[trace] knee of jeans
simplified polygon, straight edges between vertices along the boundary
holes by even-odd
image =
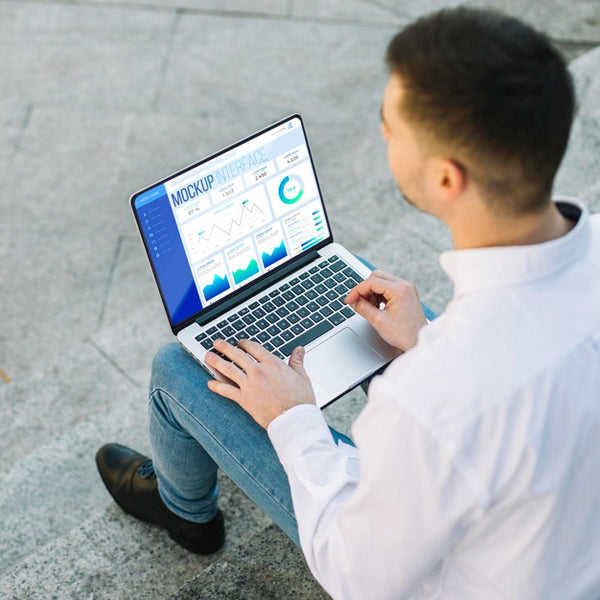
[[[185,351],[178,343],[171,343],[162,347],[155,355],[153,359],[150,380],[150,394],[156,389],[165,386],[168,380],[172,375],[175,366],[181,361],[182,353],[185,355]]]

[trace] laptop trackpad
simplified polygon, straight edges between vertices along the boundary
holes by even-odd
[[[305,358],[305,369],[313,381],[317,382],[328,391],[336,392],[370,373],[377,365],[382,364],[382,357],[349,328],[345,328],[338,333],[307,352]]]

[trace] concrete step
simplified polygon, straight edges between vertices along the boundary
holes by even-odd
[[[20,461],[92,416],[105,413],[115,406],[121,405],[126,397],[134,391],[141,391],[139,387],[105,358],[91,342],[83,342],[69,350],[49,358],[46,364],[40,368],[40,373],[26,380],[13,382],[7,385],[0,386],[0,404],[3,415],[0,421],[0,478]]]
[[[195,600],[199,598],[209,598],[217,600],[279,600],[283,598],[293,598],[297,600],[323,600],[329,597],[311,575],[299,548],[295,546],[276,525],[271,525],[261,532],[222,555],[206,569],[181,587],[169,600]]]
[[[114,503],[102,485],[94,463],[95,452],[105,442],[118,441],[148,453],[146,386],[138,385],[93,342],[87,341],[62,354],[51,358],[35,377],[0,388],[0,403],[3,408],[0,441],[0,508],[2,535],[0,539],[0,598],[126,598],[134,592],[137,597],[162,599],[176,591],[180,586],[213,562],[215,557],[197,557],[180,548],[159,528],[141,523],[123,513]],[[227,521],[228,539],[225,549],[261,532],[271,521],[226,476],[221,475],[221,505]]]
[[[123,513],[106,495],[106,505],[90,512],[73,528],[41,546],[0,575],[0,598],[39,600],[50,598],[78,600],[88,598],[112,600],[131,597],[152,600],[161,600],[171,595],[221,557],[235,544],[247,544],[252,537],[259,535],[266,525],[266,518],[245,506],[246,500],[229,480],[221,482],[224,490],[223,510],[227,520],[229,538],[224,548],[216,554],[204,557],[191,554],[170,540],[164,531],[157,527],[140,522]],[[231,514],[244,513],[244,519],[232,519]]]

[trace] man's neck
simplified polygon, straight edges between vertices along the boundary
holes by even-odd
[[[516,217],[501,217],[491,214],[488,210],[476,211],[470,217],[467,225],[464,220],[459,221],[454,225],[449,223],[456,250],[462,249],[505,246],[514,246],[544,243],[563,236],[574,227],[574,222],[564,217],[557,208],[554,202],[550,202],[546,209],[540,212],[523,215]]]

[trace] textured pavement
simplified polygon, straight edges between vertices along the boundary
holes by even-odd
[[[444,227],[404,204],[390,177],[378,125],[381,94],[387,78],[382,58],[389,37],[415,16],[453,3],[440,0],[255,0],[169,0],[0,1],[0,407],[0,598],[320,598],[324,595],[310,577],[296,548],[224,477],[223,506],[230,534],[225,549],[213,557],[200,558],[187,554],[156,529],[131,520],[114,507],[95,472],[93,453],[103,442],[117,440],[147,451],[145,394],[152,355],[172,337],[128,208],[130,193],[290,113],[299,111],[304,117],[335,238],[370,261],[417,283],[423,301],[441,312],[453,292],[436,259],[451,243]],[[556,185],[557,191],[582,196],[595,212],[600,210],[600,51],[600,7],[597,0],[490,0],[471,4],[502,8],[546,30],[573,64],[580,107],[569,150]],[[345,431],[366,399],[357,390],[325,411],[331,423]]]

